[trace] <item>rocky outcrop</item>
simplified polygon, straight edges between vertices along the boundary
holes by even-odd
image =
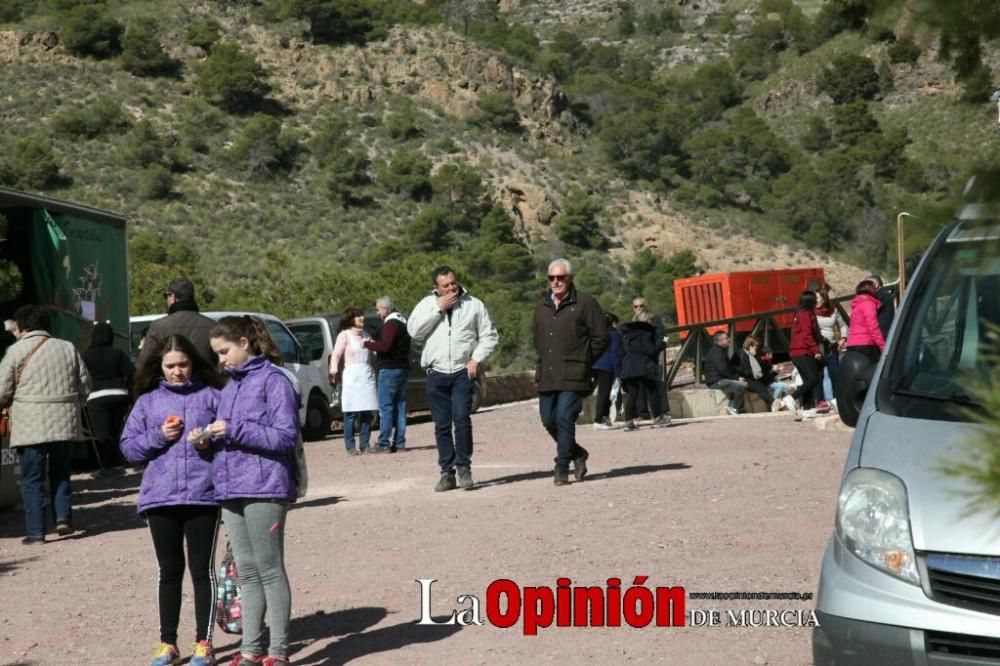
[[[28,32],[0,31],[0,62],[7,63],[33,55],[42,55],[58,46],[59,42],[58,34],[50,31],[34,32]]]
[[[558,212],[558,208],[547,192],[537,187],[521,182],[507,182],[500,187],[499,198],[505,208],[511,211],[519,221],[520,232],[534,225],[549,226]]]

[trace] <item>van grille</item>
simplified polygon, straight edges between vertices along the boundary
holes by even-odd
[[[986,637],[925,631],[927,653],[975,657],[1000,661],[1000,639]]]
[[[982,612],[1000,615],[1000,557],[977,557],[935,553],[926,555],[926,562],[931,598],[940,603],[958,606]]]

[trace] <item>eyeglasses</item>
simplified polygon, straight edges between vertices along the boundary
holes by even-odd
[[[548,282],[565,282],[569,280],[570,276],[565,274],[560,275],[548,275]]]

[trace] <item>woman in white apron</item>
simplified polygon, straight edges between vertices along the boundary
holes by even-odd
[[[341,330],[338,335],[333,353],[330,358],[330,375],[332,380],[341,382],[341,406],[343,414],[346,451],[352,455],[357,455],[369,449],[371,432],[372,414],[378,407],[373,353],[364,348],[363,341],[372,339],[364,328],[364,312],[357,308],[346,308],[341,316]],[[355,425],[360,420],[360,437],[359,448],[355,446]]]

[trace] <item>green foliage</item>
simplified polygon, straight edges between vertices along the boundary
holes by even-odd
[[[340,205],[345,209],[355,206],[369,205],[373,199],[370,187],[372,180],[368,170],[370,166],[368,159],[361,153],[353,150],[341,150],[329,152],[325,160],[324,181],[327,195],[331,201]]]
[[[845,30],[862,30],[866,29],[876,7],[876,0],[827,0],[822,7],[816,19],[816,26],[823,36],[829,38]]]
[[[739,104],[743,98],[744,86],[731,66],[725,61],[718,61],[702,65],[680,86],[692,107],[692,110],[702,122],[718,119],[722,116],[723,111]]]
[[[0,302],[5,302],[11,300],[19,295],[23,288],[23,283],[22,276],[18,267],[15,262],[4,259],[0,259]],[[8,219],[0,212],[0,240],[6,240],[8,237]]]
[[[125,135],[119,155],[123,165],[131,167],[147,167],[154,164],[166,165],[168,161],[166,157],[167,149],[173,138],[168,137],[148,120],[143,120],[138,123]]]
[[[117,54],[121,49],[120,39],[124,28],[111,16],[103,4],[85,4],[75,6],[62,13],[59,18],[60,27],[59,31],[61,43],[73,54],[105,58]]]
[[[99,97],[95,101],[61,109],[54,114],[52,121],[53,128],[57,134],[65,137],[91,139],[107,134],[114,134],[125,130],[130,124],[128,115],[124,112],[119,101],[110,97]]]
[[[32,190],[46,189],[57,185],[61,178],[59,165],[49,143],[35,137],[26,137],[14,141],[5,159],[0,156],[0,176],[3,182],[19,189]]]
[[[33,0],[5,0],[0,6],[0,23],[17,23],[32,10]]]
[[[478,103],[479,111],[477,122],[481,125],[504,132],[513,133],[521,132],[520,116],[515,105],[513,98],[509,93],[504,92],[488,93],[484,92],[479,95]]]
[[[658,10],[648,11],[641,15],[638,20],[638,28],[643,34],[659,36],[667,32],[678,32],[681,30],[679,10],[675,7],[667,5]]]
[[[313,155],[319,164],[323,164],[349,146],[350,142],[349,130],[350,125],[344,118],[335,117],[327,120],[307,144],[309,152]]]
[[[269,90],[269,86],[265,81],[265,71],[252,55],[243,53],[237,44],[219,43],[214,46],[209,55],[198,68],[198,86],[209,101],[230,112],[244,112],[259,103]]]
[[[173,187],[173,175],[167,168],[159,164],[151,164],[137,173],[135,186],[137,195],[141,198],[147,200],[156,200],[168,197]]]
[[[188,26],[185,31],[185,39],[190,44],[208,50],[218,41],[221,33],[221,25],[214,19],[210,17],[196,17]]]
[[[403,22],[425,24],[437,19],[437,13],[429,8],[417,7],[406,0],[269,0],[267,10],[278,18],[297,18],[307,21],[309,34],[315,42],[338,45],[351,43],[360,44],[385,37],[389,26]]]
[[[252,177],[260,178],[273,176],[279,171],[291,169],[294,165],[299,149],[298,139],[287,131],[283,131],[281,121],[270,115],[256,113],[249,119],[235,139],[231,152],[234,166]]]
[[[455,212],[461,219],[457,221],[458,228],[472,230],[486,209],[488,193],[478,172],[463,164],[448,163],[441,166],[431,178],[431,184],[435,199],[443,208]]]
[[[832,136],[831,131],[822,117],[814,115],[809,118],[806,129],[800,139],[800,143],[805,150],[813,152],[818,152],[826,149],[830,146]]]
[[[667,259],[645,247],[635,255],[629,267],[628,277],[625,281],[625,291],[632,298],[640,296],[645,298],[651,310],[661,316],[665,323],[676,323],[676,304],[673,285],[674,280],[695,275],[701,271],[697,264],[697,258],[691,250],[687,249],[677,251]]]
[[[995,88],[992,71],[989,66],[983,64],[975,70],[976,71],[964,81],[962,93],[960,98],[963,102],[971,104],[979,104],[987,101]]]
[[[454,214],[436,204],[432,204],[422,209],[420,213],[406,224],[404,235],[404,241],[407,247],[419,252],[433,252],[445,250],[452,245],[452,238],[451,231]]]
[[[521,25],[510,25],[501,16],[494,20],[471,23],[468,30],[468,35],[480,43],[503,52],[522,63],[532,63],[541,49],[538,39],[529,27]]]
[[[433,193],[430,177],[431,163],[429,159],[419,151],[409,151],[401,149],[394,153],[389,163],[379,170],[379,181],[390,191],[410,198],[416,201],[429,200]]]
[[[855,145],[864,140],[871,134],[879,131],[879,123],[871,113],[869,105],[862,101],[855,101],[835,108],[833,113],[832,122],[833,135],[838,143],[844,145]]]
[[[831,60],[830,65],[823,70],[817,80],[817,91],[830,95],[835,104],[843,104],[860,99],[866,100],[874,98],[879,92],[879,77],[871,60],[863,56],[848,53],[836,56]]]
[[[396,140],[404,141],[416,138],[422,135],[423,131],[418,121],[417,113],[412,104],[406,104],[398,111],[390,113],[386,116],[385,127],[390,137]]]
[[[122,52],[120,58],[121,65],[127,71],[138,76],[150,76],[173,75],[177,73],[179,63],[171,59],[160,44],[161,40],[157,24],[152,19],[136,19],[129,23],[124,35]]]
[[[201,297],[202,306],[208,301],[200,274],[198,258],[192,247],[181,237],[166,231],[140,231],[130,236],[128,243],[129,277],[129,297],[131,313],[154,313],[163,311],[164,303],[162,294],[165,282],[173,276],[183,275],[191,279]]]
[[[915,63],[918,59],[921,53],[921,49],[910,36],[903,36],[888,48],[888,55],[892,63]]]
[[[607,245],[607,240],[601,230],[597,217],[603,207],[596,200],[580,190],[575,190],[568,195],[563,204],[563,211],[557,218],[553,228],[555,234],[558,239],[566,244],[585,249],[604,249]]]

